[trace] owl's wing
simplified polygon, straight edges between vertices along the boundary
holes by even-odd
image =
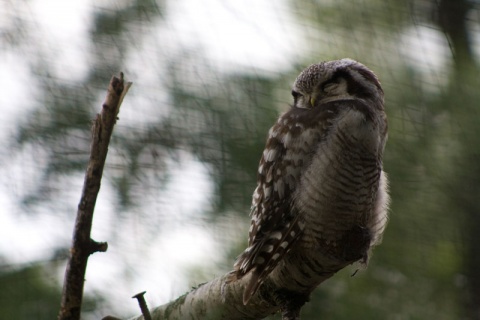
[[[315,145],[320,142],[330,126],[338,106],[334,102],[312,109],[306,109],[293,107],[279,118],[277,122],[270,130],[265,149],[262,155],[258,170],[258,184],[253,196],[251,213],[252,217],[249,235],[249,246],[236,260],[231,280],[240,279],[251,271],[251,278],[245,290],[243,299],[245,305],[272,270],[273,270],[295,243],[303,232],[304,223],[293,201],[296,189],[300,181],[300,177],[304,169],[310,162],[315,152]]]
[[[239,279],[252,270],[252,276],[248,285],[245,289],[243,298],[245,305],[261,284],[299,237],[303,228],[302,224],[297,213],[294,209],[292,203],[292,196],[301,171],[302,162],[298,158],[297,150],[289,148],[289,139],[294,139],[301,131],[292,130],[292,125],[285,121],[279,121],[270,131],[269,137],[259,165],[258,174],[258,184],[253,196],[252,209],[252,218],[249,236],[249,246],[238,258],[235,264],[235,277]]]

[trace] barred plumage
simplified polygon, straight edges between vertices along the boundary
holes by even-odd
[[[249,246],[236,261],[231,280],[238,279],[251,272],[252,276],[244,292],[245,305],[271,272],[301,272],[302,276],[297,281],[299,287],[311,287],[322,273],[336,272],[334,264],[342,263],[367,262],[369,249],[380,242],[387,220],[388,197],[386,176],[382,169],[382,157],[387,135],[387,122],[383,104],[383,91],[376,76],[362,64],[349,59],[344,59],[311,65],[305,69],[295,81],[292,93],[295,102],[290,110],[280,116],[276,124],[271,128],[258,169],[258,184],[253,196],[251,228],[249,234]],[[298,259],[298,266],[293,270],[276,269],[280,261],[287,259]]]

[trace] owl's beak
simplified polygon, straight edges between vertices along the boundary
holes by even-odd
[[[310,102],[311,107],[313,108],[315,103],[315,97],[311,97],[309,102]]]

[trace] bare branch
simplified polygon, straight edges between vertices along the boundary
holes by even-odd
[[[268,303],[257,295],[253,297],[248,306],[243,306],[243,287],[249,279],[248,276],[237,281],[226,284],[229,274],[226,274],[200,286],[183,295],[175,300],[151,310],[151,315],[153,320],[168,319],[229,319],[261,319],[278,310],[280,308]],[[138,316],[129,320],[144,320],[144,316]]]
[[[312,280],[312,287],[303,291],[296,289],[291,291],[287,288],[293,288],[295,281],[302,278],[301,274],[289,274],[282,272],[275,273],[268,277],[259,290],[251,299],[247,305],[243,305],[243,291],[250,278],[251,274],[230,283],[231,274],[226,274],[200,286],[183,295],[175,300],[161,306],[157,307],[150,311],[153,320],[210,319],[214,320],[227,319],[231,320],[240,319],[262,319],[280,310],[283,310],[283,319],[297,319],[298,313],[292,316],[284,311],[292,310],[299,312],[301,307],[308,299],[309,293],[320,283],[331,277],[335,272],[352,262],[341,262],[337,260],[331,271],[326,271]],[[292,260],[282,267],[287,269],[297,262]],[[146,320],[142,315],[129,320]]]
[[[88,166],[86,170],[83,189],[77,212],[70,255],[65,274],[61,305],[58,319],[62,320],[71,319],[80,319],[84,281],[88,257],[95,252],[105,252],[108,247],[107,243],[94,241],[90,238],[94,209],[100,186],[109,143],[122,100],[130,87],[131,82],[124,84],[123,73],[121,73],[120,78],[112,77],[101,113],[96,116],[92,128],[92,141]]]

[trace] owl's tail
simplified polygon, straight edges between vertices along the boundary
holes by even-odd
[[[256,268],[249,270],[251,272],[244,273],[242,269],[238,268],[238,264],[236,264],[235,270],[231,271],[228,276],[226,280],[226,284],[242,279],[246,275],[250,274],[250,277],[246,286],[244,289],[243,298],[243,304],[246,305],[254,294],[255,294],[259,287],[262,282],[261,275],[260,271],[259,273]]]
[[[257,270],[253,270],[251,273],[251,277],[247,285],[244,289],[243,298],[243,305],[247,305],[252,296],[255,294],[259,287],[262,282],[262,279],[260,279],[260,275],[261,275]]]

